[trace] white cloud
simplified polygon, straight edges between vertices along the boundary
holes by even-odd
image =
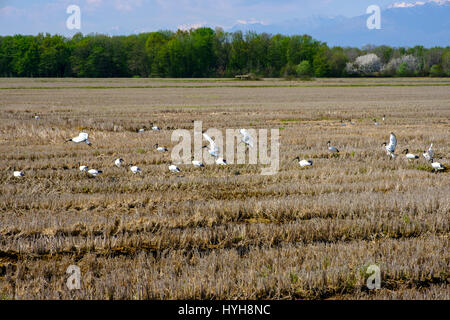
[[[102,2],[102,0],[87,0],[87,3],[91,5],[95,5],[97,6],[101,4]]]
[[[0,16],[10,16],[15,15],[19,13],[19,10],[17,8],[10,6],[6,6],[2,8],[0,8]]]
[[[424,4],[433,2],[440,5],[450,2],[450,0],[429,0],[425,1],[407,2],[399,2],[389,5],[388,8],[407,8],[424,5]]]
[[[186,24],[180,25],[176,28],[183,31],[189,31],[191,29],[197,29],[206,26],[206,22],[198,22],[200,23]]]
[[[247,24],[258,24],[267,25],[267,23],[261,20],[257,20],[253,18],[249,20],[237,20],[237,23],[240,24],[246,25]]]
[[[134,9],[136,7],[140,7],[142,4],[142,0],[116,0],[115,3],[115,8],[120,11],[130,11]]]

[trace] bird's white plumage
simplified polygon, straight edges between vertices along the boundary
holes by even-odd
[[[441,163],[437,162],[432,162],[431,165],[435,171],[440,171],[445,170],[445,168]]]
[[[85,172],[88,171],[88,166],[81,165],[80,164],[79,169],[81,172]]]
[[[328,143],[328,150],[335,153],[339,153],[339,151],[336,147],[332,146],[331,145],[329,140]]]
[[[410,160],[415,159],[419,158],[418,156],[410,153],[407,153],[406,156],[407,159],[412,159]]]
[[[24,173],[20,171],[14,171],[13,174],[14,177],[23,177],[24,175]]]
[[[132,173],[136,174],[141,172],[141,169],[139,167],[135,166],[130,166],[130,171],[131,169]]]
[[[245,129],[240,129],[241,139],[242,142],[247,145],[251,147],[253,147],[253,139],[249,132]]]
[[[396,146],[397,146],[397,141],[396,137],[394,133],[391,133],[390,136],[389,144],[386,145],[385,148],[388,155],[392,157],[395,157],[395,154],[394,154]]]
[[[303,167],[308,166],[312,166],[313,162],[310,160],[300,160],[299,163],[300,166]]]
[[[220,155],[219,148],[215,143],[213,139],[208,135],[205,133],[203,133],[203,137],[209,142],[208,151],[210,155],[214,157],[218,157]]]
[[[91,144],[89,140],[88,141],[89,136],[88,133],[82,132],[78,134],[78,136],[68,140],[69,141],[71,141],[75,143],[79,143],[84,142],[89,145]]]
[[[117,167],[121,167],[124,161],[122,160],[124,159],[119,158],[114,161],[116,162],[114,162]]]
[[[155,145],[157,151],[162,152],[166,152],[169,150],[165,147],[163,147],[156,145]]]
[[[423,157],[428,161],[432,160],[434,156],[434,152],[432,146],[433,148],[433,146],[432,142],[427,152],[423,153]]]
[[[89,174],[95,177],[99,174],[103,173],[102,172],[102,171],[94,169],[91,169],[87,171]]]
[[[195,167],[204,167],[204,164],[201,162],[197,160],[193,160],[192,163]]]
[[[227,164],[226,160],[222,158],[218,158],[217,160],[216,158],[216,164],[219,165],[225,165]]]
[[[171,165],[170,164],[169,169],[171,172],[176,172],[174,173],[179,172],[182,171],[175,165]]]

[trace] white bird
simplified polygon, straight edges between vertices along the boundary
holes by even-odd
[[[383,115],[382,120],[385,121],[385,115]]]
[[[78,163],[79,169],[81,172],[85,172],[88,171],[88,166],[83,166],[85,165],[81,166],[79,161]]]
[[[376,126],[378,126],[379,125],[376,119],[373,119],[375,127]]]
[[[433,145],[432,142],[427,152],[424,151],[423,156],[427,161],[433,160],[434,152],[432,147]]]
[[[341,127],[342,126],[346,126],[346,125],[343,121],[342,119],[340,122]]]
[[[154,145],[154,146],[157,151],[163,152],[167,152],[169,150],[165,147],[161,147],[157,144]]]
[[[40,119],[40,116],[36,115],[35,114],[34,119]]]
[[[141,133],[145,131],[145,128],[140,128],[139,130],[138,128],[138,133]]]
[[[405,157],[408,159],[412,160],[414,159],[418,159],[419,157],[419,156],[409,153],[409,151],[410,150],[406,149],[402,152],[405,153]]]
[[[397,140],[395,135],[392,131],[390,134],[390,140],[388,145],[385,141],[382,145],[385,146],[385,149],[388,156],[390,156],[390,158],[394,158],[397,156],[394,154],[397,144]]]
[[[161,129],[155,125],[154,126],[152,122],[151,124],[153,132],[154,131],[158,131]]]
[[[352,126],[353,125],[355,124],[350,118],[349,122]]]
[[[97,175],[102,173],[102,171],[101,170],[91,169],[87,171],[88,173],[89,174],[93,176],[94,177],[98,176]]]
[[[313,161],[309,160],[301,160],[299,159],[301,158],[297,157],[292,160],[298,160],[299,165],[302,167],[311,166],[313,165]]]
[[[216,164],[219,165],[227,165],[227,164],[226,160],[222,158],[218,158],[217,160],[216,158]]]
[[[75,143],[79,143],[84,142],[88,145],[91,146],[91,142],[88,140],[89,136],[88,133],[82,132],[78,135],[79,136],[66,140],[66,142],[67,142],[71,141]]]
[[[242,137],[241,136],[241,141],[245,144],[253,148],[253,139],[249,132],[245,129],[240,129],[240,133]]]
[[[205,167],[203,163],[197,160],[192,160],[192,164],[196,167]]]
[[[24,175],[25,174],[21,171],[16,171],[16,168],[14,168],[13,176],[16,177],[23,177]]]
[[[431,163],[432,161],[431,165],[435,172],[440,171],[442,171],[446,169],[441,163],[437,162],[433,162],[433,160],[430,160]]]
[[[335,153],[339,153],[339,151],[336,147],[332,146],[331,145],[331,141],[329,141],[327,142],[328,148],[328,150]]]
[[[203,133],[203,137],[209,142],[209,146],[204,146],[201,148],[208,148],[208,151],[210,155],[216,158],[220,155],[219,149],[217,145],[216,145],[214,141],[210,136],[205,133]]]
[[[180,172],[181,170],[175,165],[170,165],[169,168],[170,171],[176,173]]]
[[[119,159],[116,159],[114,163],[115,163],[116,166],[120,168],[124,162],[125,161],[121,158],[117,158]]]
[[[130,165],[130,170],[133,171],[131,172],[135,174],[140,173],[142,172],[140,168],[139,167]]]

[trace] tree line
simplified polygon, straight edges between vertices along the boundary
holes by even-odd
[[[213,77],[231,77],[242,74],[251,74],[257,77],[334,77],[357,76],[450,76],[450,47],[425,48],[421,45],[410,48],[382,46],[366,46],[361,48],[345,47],[330,47],[325,43],[314,39],[308,35],[287,35],[249,32],[225,32],[220,28],[201,28],[188,31],[162,31],[124,36],[111,36],[99,34],[76,34],[71,38],[51,34],[0,36],[0,77]]]

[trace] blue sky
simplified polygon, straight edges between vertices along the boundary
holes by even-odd
[[[69,16],[66,12],[66,8],[73,3],[81,7],[81,32],[86,33],[96,32],[114,35],[154,31],[161,29],[168,29],[175,30],[180,27],[185,28],[204,25],[213,26],[221,26],[227,29],[239,22],[258,22],[270,24],[298,18],[299,19],[315,15],[332,16],[342,15],[348,17],[364,15],[366,9],[369,5],[376,4],[383,8],[397,1],[390,0],[264,0],[144,0],[0,0],[0,35],[23,34],[36,34],[40,32],[44,32],[72,35],[75,31],[66,29],[66,21]]]

